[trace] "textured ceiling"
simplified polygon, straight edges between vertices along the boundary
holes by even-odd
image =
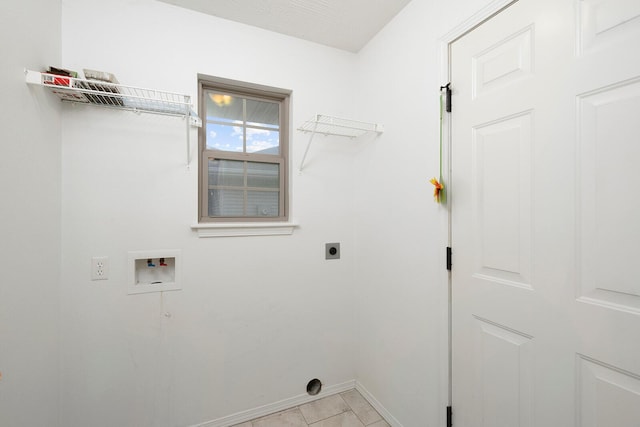
[[[395,16],[410,0],[159,0],[164,2],[234,21],[352,52],[357,52]]]

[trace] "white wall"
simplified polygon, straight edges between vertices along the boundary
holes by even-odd
[[[489,1],[459,0],[436,6],[425,0],[414,0],[357,56],[147,0],[63,0],[61,31],[59,2],[29,0],[1,6],[2,40],[10,40],[2,57],[2,151],[0,172],[5,196],[2,259],[10,267],[0,288],[0,425],[135,426],[191,425],[302,394],[307,381],[316,376],[328,386],[355,378],[406,427],[439,424],[445,414],[446,287],[442,270],[446,219],[443,209],[432,202],[429,178],[437,175],[438,131],[438,38]],[[122,83],[195,94],[197,72],[293,89],[292,128],[316,112],[380,122],[387,128],[382,137],[351,142],[334,138],[317,138],[303,173],[292,172],[292,219],[301,224],[292,236],[201,239],[189,228],[196,220],[197,165],[186,168],[184,124],[179,119],[62,105],[45,91],[24,85],[22,67],[41,69],[51,64],[113,71]],[[184,265],[182,292],[127,296],[126,252],[147,249],[182,249]],[[110,257],[110,280],[90,282],[89,263],[92,256]],[[293,131],[292,166],[298,165],[308,137]],[[342,242],[342,261],[323,260],[324,242]],[[29,195],[37,187],[38,199]]]
[[[368,391],[405,427],[443,425],[447,400],[446,352],[447,338],[447,286],[445,268],[445,256],[447,220],[445,208],[433,202],[433,187],[428,180],[439,175],[439,87],[445,83],[440,76],[439,39],[487,4],[487,0],[426,1],[414,0],[360,52],[358,59],[358,112],[384,122],[385,132],[377,141],[363,148],[356,159],[356,227],[357,231],[356,270],[358,299],[356,377],[362,386]]]
[[[306,382],[317,376],[327,387],[353,379],[355,217],[353,199],[355,145],[346,140],[318,138],[310,152],[304,173],[292,172],[292,219],[301,225],[292,236],[199,239],[190,227],[196,221],[197,162],[186,168],[184,124],[180,119],[65,105],[62,116],[62,254],[61,424],[67,426],[185,426],[218,418],[305,393]],[[196,98],[196,73],[206,74],[292,89],[292,128],[317,112],[352,117],[354,112],[355,55],[211,17],[150,0],[126,1],[64,0],[62,14],[63,65],[73,69],[89,68],[113,72],[121,83],[187,93]],[[126,264],[128,250],[181,249],[183,258],[183,291],[127,296]],[[91,256],[109,256],[109,280],[90,282],[89,265]],[[308,137],[293,131],[292,164],[297,168]],[[324,261],[324,242],[342,242],[342,260]]]
[[[58,103],[47,95],[25,84],[24,68],[40,69],[60,62],[60,1],[40,0],[25,0],[18,2],[0,2],[0,39],[3,45],[0,60],[0,184],[2,188],[2,221],[0,225],[0,258],[3,268],[0,290],[0,409],[0,425],[16,427],[41,425],[58,426],[58,297],[60,274],[60,131]]]

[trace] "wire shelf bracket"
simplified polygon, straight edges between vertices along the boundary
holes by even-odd
[[[90,80],[64,76],[28,70],[25,70],[27,84],[37,85],[46,87],[64,102],[89,105],[131,111],[181,117],[185,119],[186,125],[187,159],[187,165],[191,164],[190,127],[202,127],[202,121],[192,108],[190,96],[181,94],[131,86],[97,80]]]
[[[317,114],[312,118],[303,123],[297,130],[310,134],[308,142],[299,167],[299,171],[302,171],[310,147],[315,135],[318,134],[345,137],[352,139],[357,138],[367,133],[373,133],[380,134],[384,132],[384,126],[380,124],[371,123],[335,117],[326,115]]]

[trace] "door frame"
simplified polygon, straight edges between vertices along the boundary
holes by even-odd
[[[438,39],[439,51],[438,63],[440,63],[439,78],[442,85],[449,83],[451,78],[451,44],[494,16],[518,1],[519,0],[492,0],[491,2],[442,36]],[[452,283],[451,272],[443,269],[441,283],[447,283],[447,309],[442,311],[443,323],[447,325],[447,331],[440,343],[442,349],[441,381],[448,386],[442,390],[442,401],[447,403],[442,407],[441,420],[446,420],[448,414],[447,407],[452,407]],[[451,182],[452,177],[451,162],[451,149],[452,145],[451,130],[451,122],[449,114],[443,113],[442,123],[443,141],[442,154],[443,168],[442,173],[448,196],[451,190],[448,186]],[[445,243],[444,247],[452,247],[452,216],[451,197],[446,197],[447,225],[441,241]],[[455,82],[451,89],[455,91]],[[455,113],[455,105],[452,105],[453,110]],[[445,265],[443,259],[441,265]]]

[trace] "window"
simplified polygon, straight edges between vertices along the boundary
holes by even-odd
[[[288,217],[288,175],[289,105],[290,91],[213,77],[199,76],[199,101],[200,115],[203,119],[203,125],[199,132],[200,162],[200,222],[223,222],[286,221]]]

